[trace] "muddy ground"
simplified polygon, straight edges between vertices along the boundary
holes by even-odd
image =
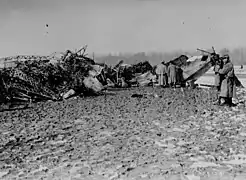
[[[28,109],[1,113],[0,136],[0,179],[47,179],[78,180],[82,179],[93,180],[124,179],[141,180],[145,179],[162,180],[239,180],[246,179],[246,123],[245,94],[243,90],[238,91],[240,101],[237,107],[233,108],[216,106],[211,103],[217,97],[213,90],[198,89],[194,90],[166,89],[147,87],[116,91],[104,96],[71,99],[61,102],[50,102],[34,104]],[[144,97],[130,97],[135,93],[144,94]]]

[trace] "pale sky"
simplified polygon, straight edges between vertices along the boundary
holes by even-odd
[[[165,52],[175,50],[194,50],[197,48],[209,48],[214,45],[217,50],[224,47],[234,48],[235,47],[246,46],[246,0],[0,0],[0,57],[22,54],[34,54],[47,55],[57,51],[64,51],[68,49],[73,49],[88,45],[88,53],[146,52],[153,51]]]

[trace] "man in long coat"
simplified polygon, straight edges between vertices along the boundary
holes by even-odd
[[[235,90],[234,87],[234,80],[235,76],[234,71],[234,67],[230,60],[229,55],[224,55],[223,58],[223,66],[218,72],[221,76],[222,80],[221,83],[221,87],[219,97],[219,101],[223,100],[223,102],[220,102],[220,105],[224,105],[227,104],[230,106],[234,106],[234,104],[232,102],[233,92],[234,94],[233,90]]]
[[[177,84],[181,85],[179,86],[184,86],[184,83],[183,72],[182,68],[178,66],[176,66],[176,78]]]
[[[222,67],[222,62],[216,62],[215,66],[214,67],[215,79],[214,84],[218,92],[219,90],[220,92],[221,82],[221,74],[220,76],[219,71]]]
[[[163,81],[164,79],[164,87],[167,87],[168,85],[168,69],[167,64],[163,61],[162,63],[164,66]]]
[[[170,63],[169,62],[168,71],[168,80],[171,87],[174,87],[172,86],[176,87],[177,79],[176,70],[176,66],[174,64]]]
[[[156,69],[156,73],[158,77],[158,84],[161,86],[166,86],[167,84],[167,77],[166,79],[167,73],[167,69],[166,64],[165,66],[163,61],[162,63],[158,64]]]

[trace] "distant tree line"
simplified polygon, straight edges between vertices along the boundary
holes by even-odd
[[[114,65],[118,63],[120,60],[124,60],[124,63],[131,64],[135,64],[139,62],[148,61],[153,65],[155,65],[161,62],[162,61],[169,61],[183,54],[189,56],[201,55],[202,53],[198,51],[187,51],[177,50],[179,51],[167,52],[150,52],[146,53],[144,52],[134,53],[125,53],[111,54],[105,55],[95,56],[95,60],[100,62],[104,62],[108,64]],[[216,53],[222,54],[226,52],[229,54],[234,65],[246,65],[246,48],[236,48],[232,50],[229,50],[225,48],[224,48],[219,51]],[[212,52],[212,50],[211,49],[207,49],[207,51]]]

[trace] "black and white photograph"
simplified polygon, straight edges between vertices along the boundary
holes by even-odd
[[[0,0],[0,180],[246,180],[246,4],[246,0]]]

